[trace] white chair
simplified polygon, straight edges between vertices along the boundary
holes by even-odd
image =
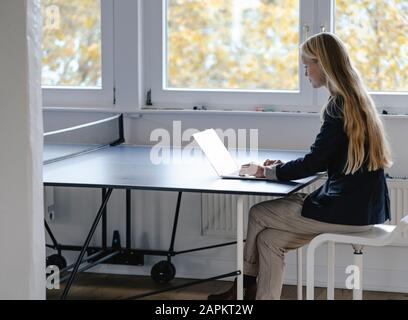
[[[302,300],[303,298],[303,277],[302,262],[303,264],[302,257],[302,247],[299,247],[297,250],[297,298],[298,300]]]
[[[359,282],[356,286],[354,282],[353,296],[353,300],[362,300],[362,294],[363,251],[364,246],[384,246],[392,244],[398,239],[404,238],[404,233],[408,231],[408,214],[399,221],[398,225],[386,225],[384,224],[376,225],[368,231],[359,233],[338,234],[324,233],[317,236],[310,242],[307,249],[306,266],[306,300],[314,300],[314,261],[316,248],[324,243],[328,242],[328,271],[327,294],[327,300],[334,300],[334,273],[335,251],[335,243],[351,244],[354,250],[354,265],[358,267],[359,273]],[[298,300],[302,300],[302,247],[297,250],[297,265],[298,281],[297,286]]]

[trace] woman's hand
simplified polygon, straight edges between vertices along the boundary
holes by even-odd
[[[260,170],[260,166],[254,163],[243,164],[240,170],[239,175],[246,176],[244,175],[252,176],[256,176],[259,174]],[[261,170],[263,171],[263,169]],[[263,172],[261,173],[263,174]]]
[[[268,166],[282,163],[282,161],[278,160],[273,160],[267,159],[266,161],[265,159],[263,166],[252,163],[242,165],[239,174],[242,175],[254,176],[258,178],[263,178],[265,177],[264,172],[265,166]]]
[[[268,166],[278,164],[282,164],[282,161],[280,160],[272,160],[268,159],[264,161],[263,166]]]
[[[265,177],[264,172],[264,166],[262,166],[258,165],[257,167],[257,171],[256,172],[255,177],[259,178],[263,178]]]
[[[239,174],[242,175],[254,176],[258,178],[263,178],[264,176],[264,167],[260,165],[254,164],[256,163],[250,163],[248,164],[243,164],[241,168]]]

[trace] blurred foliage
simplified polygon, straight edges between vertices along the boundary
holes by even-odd
[[[269,90],[299,90],[298,72],[299,18],[299,0],[167,0],[167,56],[166,85],[171,88]],[[348,47],[355,65],[362,75],[367,87],[373,91],[408,91],[408,0],[403,0],[336,0],[336,32],[344,41]],[[42,48],[43,52],[43,85],[101,86],[101,0],[41,0],[44,24]]]
[[[408,0],[356,0],[352,1],[342,0],[336,0],[336,32],[344,41],[348,47],[355,65],[362,75],[367,87],[373,91],[408,91]]]
[[[101,86],[101,7],[100,0],[41,0],[43,21],[42,60],[42,84],[52,86],[56,85],[63,86]]]
[[[210,0],[168,0],[167,86],[171,88],[247,89],[294,90],[299,89],[298,70],[298,54],[299,4],[297,0],[228,0],[224,1]],[[358,0],[352,1],[336,0],[336,32],[346,43],[349,49],[354,63],[362,75],[367,87],[373,91],[408,91],[408,0]]]
[[[173,88],[246,89],[251,90],[279,89],[288,90],[295,90],[299,89],[298,72],[298,59],[299,0],[292,0],[167,0],[168,37],[167,46],[167,86]]]

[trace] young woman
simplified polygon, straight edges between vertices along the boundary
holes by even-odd
[[[326,170],[328,178],[324,185],[309,195],[299,193],[280,199],[259,203],[250,209],[247,236],[244,253],[244,299],[280,299],[284,273],[284,260],[286,252],[309,243],[314,237],[321,233],[341,233],[365,231],[375,224],[382,223],[389,219],[389,199],[384,170],[392,164],[383,126],[375,107],[350,59],[344,44],[336,35],[329,33],[320,33],[308,39],[301,47],[301,55],[306,75],[314,88],[326,87],[331,95],[328,102],[322,110],[322,126],[309,152],[305,157],[285,163],[278,160],[267,160],[257,167],[257,176],[278,180],[297,180]],[[236,282],[231,289],[224,293],[209,296],[209,299],[236,299]]]

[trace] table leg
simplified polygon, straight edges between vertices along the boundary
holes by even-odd
[[[102,216],[107,204],[113,190],[111,187],[107,192],[99,209],[95,219],[89,232],[85,242],[78,257],[74,267],[68,280],[68,282],[65,287],[62,295],[60,300],[65,300],[67,296],[81,264],[84,256],[91,240],[94,234],[98,224]]]
[[[131,209],[132,211],[131,204],[131,189],[126,189],[126,248],[127,250],[131,250],[131,240],[132,236],[131,219]]]
[[[244,214],[243,216],[244,206],[244,196],[240,195],[237,202],[237,268],[240,272],[237,278],[237,300],[243,300],[243,220]]]
[[[107,249],[107,208],[105,207],[102,214],[102,249],[105,250]],[[103,202],[106,196],[106,192],[107,192],[106,188],[102,188],[102,202]]]

